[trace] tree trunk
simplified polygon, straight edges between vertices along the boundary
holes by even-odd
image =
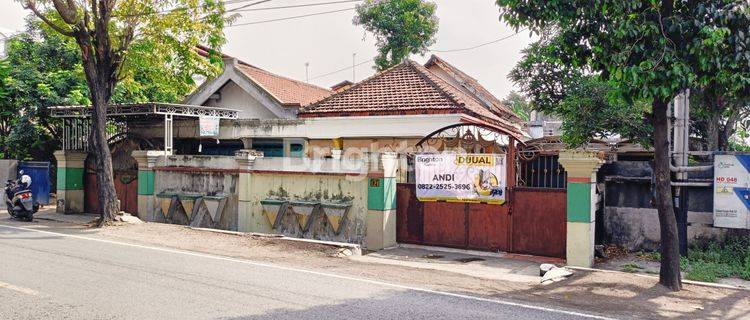
[[[667,101],[654,100],[653,105],[653,113],[652,124],[654,128],[654,171],[657,195],[656,200],[660,225],[661,245],[660,283],[674,291],[681,291],[680,259],[676,217],[674,210],[671,185],[671,176],[669,167],[670,161],[668,136],[669,132],[667,118]]]
[[[76,39],[81,49],[83,64],[92,102],[91,129],[89,144],[89,151],[96,154],[98,197],[101,210],[101,216],[98,226],[103,226],[111,223],[119,212],[119,206],[114,183],[112,159],[107,139],[107,109],[109,100],[114,87],[110,61],[106,55],[93,58],[90,39],[82,36]]]
[[[713,109],[710,109],[709,114],[706,125],[706,133],[707,151],[716,151],[720,149],[720,131],[721,113],[717,112]]]
[[[99,203],[102,210],[99,226],[103,226],[113,221],[119,212],[119,205],[114,183],[111,152],[108,143],[106,128],[107,126],[107,102],[102,97],[104,93],[101,92],[91,95],[99,97],[93,101],[92,123],[90,151],[96,154],[98,197]]]

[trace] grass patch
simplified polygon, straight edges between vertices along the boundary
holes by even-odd
[[[643,268],[634,263],[627,263],[622,266],[621,271],[630,273],[634,273],[642,269]]]
[[[639,251],[639,252],[635,254],[640,258],[644,260],[655,262],[660,262],[661,260],[661,256],[660,252],[656,251],[648,252],[643,251]]]
[[[687,259],[681,259],[681,267],[686,273],[686,278],[690,280],[710,282],[715,282],[718,278],[737,277],[741,278],[745,280],[750,280],[750,236],[744,236],[734,235],[728,237],[722,245],[715,242],[711,242],[703,246],[694,247],[689,250]]]

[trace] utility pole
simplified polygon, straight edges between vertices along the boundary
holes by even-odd
[[[356,51],[352,56],[352,83],[356,83]]]
[[[673,130],[673,145],[672,160],[675,166],[679,168],[683,168],[688,166],[689,141],[689,127],[690,111],[689,100],[690,90],[688,89],[676,97],[673,102],[673,115],[674,119]],[[687,257],[687,243],[688,205],[688,191],[686,186],[676,186],[674,189],[674,199],[675,203],[678,232],[680,254]],[[688,171],[678,170],[674,174],[677,181],[688,181]]]

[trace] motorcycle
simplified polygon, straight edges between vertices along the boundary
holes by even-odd
[[[39,203],[34,202],[32,193],[29,188],[29,184],[18,180],[8,180],[5,187],[6,203],[6,207],[11,219],[17,219],[30,222],[33,221],[33,215],[39,210]]]

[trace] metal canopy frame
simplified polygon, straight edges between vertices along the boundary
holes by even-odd
[[[127,133],[127,119],[139,117],[143,118],[160,117],[164,119],[164,150],[166,156],[173,152],[173,123],[175,118],[194,118],[209,117],[223,119],[237,119],[239,110],[192,105],[157,103],[146,103],[144,104],[120,104],[110,106],[107,111],[108,122],[114,129],[108,137]],[[90,122],[92,110],[90,106],[79,106],[58,106],[50,108],[51,117],[63,119],[63,133],[62,142],[64,150],[88,150],[88,136],[90,132]]]

